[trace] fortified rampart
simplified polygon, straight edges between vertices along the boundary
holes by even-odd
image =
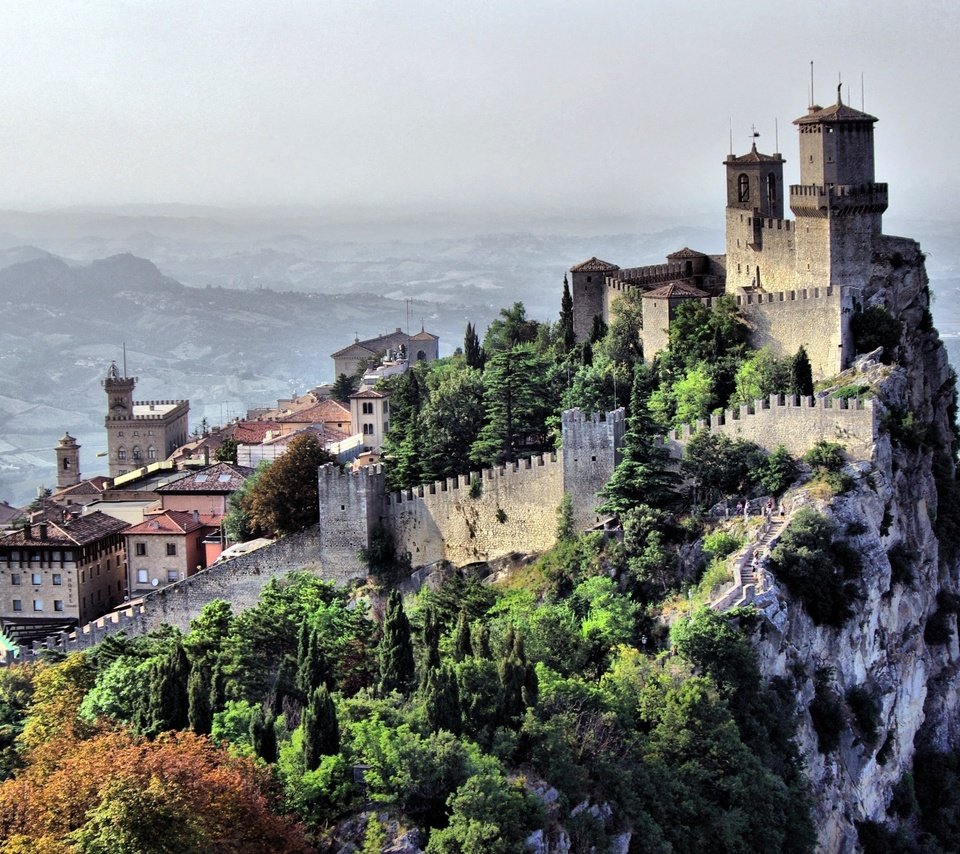
[[[414,565],[423,565],[443,559],[458,565],[500,557],[515,551],[542,551],[554,545],[557,525],[557,510],[565,492],[572,494],[575,525],[582,531],[602,521],[596,512],[596,494],[609,478],[618,460],[624,429],[624,411],[620,409],[606,414],[587,416],[575,409],[562,414],[563,448],[559,452],[423,485],[398,493],[386,493],[383,472],[379,467],[367,467],[358,472],[342,472],[332,463],[319,469],[320,521],[320,560],[325,567],[337,566],[341,575],[362,577],[367,573],[358,553],[370,545],[370,538],[378,524],[391,534],[398,552],[408,552]]]
[[[669,432],[663,439],[672,457],[679,458],[695,433],[702,430],[736,439],[748,440],[771,452],[781,445],[794,456],[801,456],[820,440],[841,444],[855,459],[872,460],[878,435],[878,413],[873,399],[836,399],[771,395],[768,399],[756,401],[697,422]]]

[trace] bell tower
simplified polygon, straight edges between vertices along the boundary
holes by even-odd
[[[69,433],[65,433],[55,449],[57,460],[57,488],[62,489],[79,483],[81,479],[79,467],[79,453],[80,447],[75,440]]]

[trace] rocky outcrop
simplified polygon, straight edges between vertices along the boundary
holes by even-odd
[[[765,616],[755,638],[764,675],[793,679],[800,719],[798,738],[813,789],[820,850],[843,852],[856,850],[856,821],[886,821],[892,787],[911,766],[916,748],[921,743],[945,750],[960,745],[960,666],[955,615],[943,613],[937,597],[957,589],[957,564],[947,543],[938,540],[938,514],[950,511],[941,502],[953,476],[953,383],[945,352],[929,321],[929,295],[922,254],[914,241],[887,237],[862,297],[865,305],[881,305],[902,322],[902,334],[895,367],[879,365],[875,358],[861,360],[839,383],[869,383],[878,395],[882,428],[871,461],[854,461],[847,469],[855,484],[845,495],[824,499],[809,489],[796,494],[797,506],[808,503],[832,518],[861,557],[864,571],[854,615],[840,628],[815,625],[803,607],[772,579],[754,604]],[[822,755],[809,711],[818,677],[842,703],[845,720],[839,749]],[[875,703],[876,737],[862,726],[862,708]],[[954,633],[943,643],[946,633],[924,632],[933,617]]]

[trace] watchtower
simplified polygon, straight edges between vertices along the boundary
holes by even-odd
[[[886,183],[875,183],[873,128],[877,118],[842,103],[838,86],[837,103],[826,108],[811,104],[806,115],[795,120],[800,136],[800,184],[790,186],[790,207],[796,217],[797,274],[800,286],[863,286],[868,276],[875,243],[882,233],[882,214],[888,206],[888,189]]]
[[[78,484],[81,478],[79,467],[79,453],[80,447],[75,438],[66,433],[59,441],[55,451],[57,459],[57,490]]]
[[[577,342],[589,341],[596,316],[605,317],[606,276],[620,270],[619,266],[594,257],[572,267],[569,272],[571,293],[573,301],[574,329]]]
[[[725,161],[727,191],[726,230],[727,287],[728,291],[738,287],[763,288],[761,256],[764,246],[765,225],[776,222],[782,225],[784,210],[783,156],[779,153],[767,154],[758,152],[755,139],[749,153],[739,156],[729,155]]]

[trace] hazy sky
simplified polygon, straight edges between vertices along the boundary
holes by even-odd
[[[797,2],[606,2],[331,0],[176,0],[4,0],[0,13],[0,108],[5,116],[0,133],[0,207],[23,207],[150,202],[402,206],[450,209],[611,210],[697,214],[722,205],[722,167],[732,118],[736,150],[748,148],[751,122],[758,125],[761,149],[773,150],[775,116],[790,181],[796,179],[796,136],[790,121],[806,111],[810,60],[815,62],[817,101],[834,101],[838,71],[850,83],[852,105],[859,107],[861,71],[865,75],[866,109],[877,116],[877,178],[891,182],[891,206],[912,214],[924,204],[950,204],[958,185],[952,149],[960,59],[960,3],[934,0]]]

